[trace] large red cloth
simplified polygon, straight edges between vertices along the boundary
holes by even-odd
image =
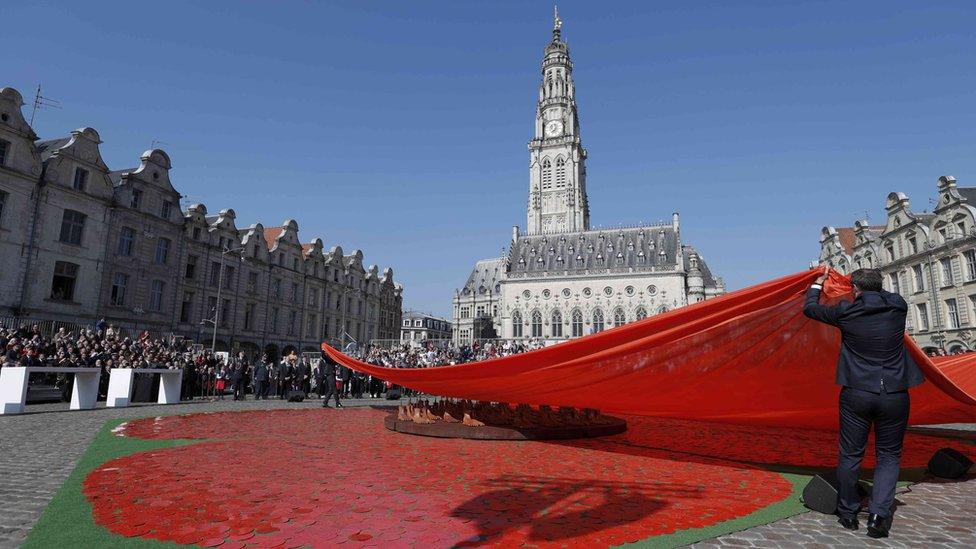
[[[459,365],[411,369],[385,368],[356,360],[323,343],[322,349],[343,365],[410,388],[441,396],[512,403],[595,408],[605,412],[760,425],[837,429],[839,387],[833,383],[840,341],[839,329],[806,318],[802,312],[805,292],[820,271],[804,271],[582,338],[513,356]],[[976,422],[976,353],[933,363],[906,333],[906,345],[927,378],[926,383],[911,390],[911,424]],[[851,296],[850,279],[832,271],[821,297],[828,302]]]

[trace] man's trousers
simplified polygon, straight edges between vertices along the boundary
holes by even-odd
[[[840,417],[839,459],[837,469],[839,488],[838,513],[841,517],[854,517],[860,509],[860,502],[856,486],[868,436],[872,423],[875,429],[876,465],[869,512],[884,517],[890,517],[894,501],[894,495],[899,473],[903,441],[908,421],[910,401],[908,392],[878,393],[843,387],[839,399]]]

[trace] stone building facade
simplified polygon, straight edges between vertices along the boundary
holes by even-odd
[[[909,304],[907,330],[926,351],[944,350],[949,352],[976,349],[976,187],[960,187],[953,176],[943,176],[937,181],[938,204],[931,212],[917,213],[912,210],[908,197],[901,193],[893,192],[888,195],[885,206],[887,218],[885,225],[873,226],[864,221],[857,221],[853,227],[836,228],[828,225],[821,230],[821,252],[818,261],[846,274],[859,268],[877,268],[883,272],[886,289],[901,294]]]
[[[431,340],[440,341],[452,339],[452,323],[448,320],[418,311],[408,311],[403,313],[402,325],[400,329],[400,341],[405,343],[410,342],[418,343]]]
[[[315,351],[322,340],[337,344],[399,338],[402,313],[402,287],[394,282],[392,269],[365,265],[361,250],[347,255],[338,245],[325,252],[321,238],[303,242],[294,219],[270,228],[258,223],[239,229],[232,208],[210,215],[205,205],[195,204],[181,212],[180,195],[170,178],[171,158],[161,149],[146,150],[136,168],[111,171],[99,155],[100,135],[92,128],[81,128],[62,138],[40,141],[22,115],[23,96],[11,87],[0,91],[0,263],[0,317],[51,320],[90,325],[99,318],[135,330],[178,334],[219,350],[240,349],[255,354],[264,349],[276,356],[294,350]]]
[[[529,192],[526,232],[514,227],[506,256],[478,261],[463,287],[455,292],[453,303],[454,340],[461,343],[494,338],[533,338],[557,340],[587,335],[725,293],[723,281],[713,275],[698,251],[681,240],[679,214],[673,213],[671,222],[610,229],[591,228],[586,183],[587,150],[583,148],[570,51],[561,34],[562,24],[557,15],[551,40],[545,48],[533,136],[529,144]]]

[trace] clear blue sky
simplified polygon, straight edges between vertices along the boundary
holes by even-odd
[[[181,192],[211,209],[235,208],[240,226],[297,218],[304,241],[319,235],[330,246],[364,250],[367,264],[392,267],[405,288],[405,305],[449,316],[453,290],[463,284],[475,259],[497,255],[516,224],[524,227],[528,180],[526,143],[531,137],[542,50],[551,35],[551,2],[200,2],[196,3],[6,2],[0,8],[5,48],[0,84],[18,88],[27,97],[39,82],[64,108],[39,112],[35,130],[45,139],[88,125],[101,132],[103,156],[112,169],[133,166],[154,139],[162,141],[174,162],[173,180]],[[976,185],[976,2],[723,1],[707,2],[560,2],[565,35],[572,49],[584,144],[589,149],[588,184],[593,224],[606,225],[666,219],[674,209],[681,212],[684,240],[695,245],[732,290],[804,268],[817,255],[819,228],[825,224],[848,225],[867,211],[872,222],[882,221],[885,194],[895,189],[908,193],[917,211],[928,209],[938,176],[953,173],[962,185]]]

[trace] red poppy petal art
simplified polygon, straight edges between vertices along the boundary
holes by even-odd
[[[630,417],[628,432],[607,438],[553,443],[439,439],[397,434],[381,427],[385,411],[370,409],[326,411],[304,409],[188,415],[138,420],[127,423],[116,434],[147,439],[203,439],[199,443],[137,453],[106,462],[87,475],[83,487],[96,523],[119,535],[216,547],[415,547],[558,545],[591,546],[617,545],[689,528],[698,528],[749,514],[789,496],[793,487],[782,475],[756,468],[753,462],[829,466],[835,457],[836,434],[825,431],[799,431]],[[904,466],[921,466],[942,441],[933,437],[910,436],[906,443]]]

